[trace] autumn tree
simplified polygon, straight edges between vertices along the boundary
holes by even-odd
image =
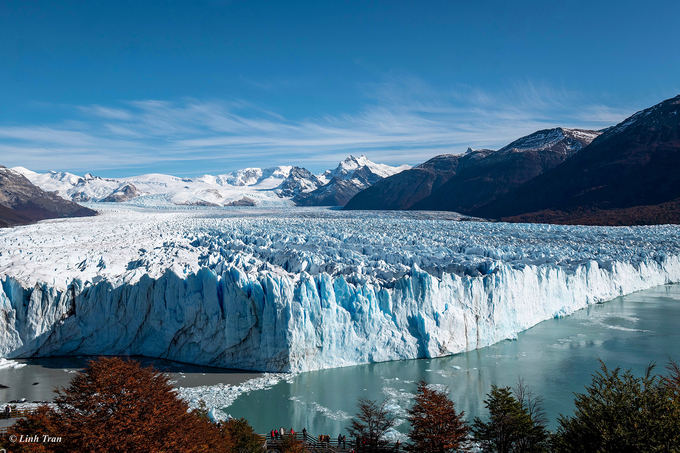
[[[52,411],[48,406],[43,405],[34,413],[24,418],[18,419],[14,425],[10,427],[6,435],[0,438],[0,447],[14,453],[42,453],[53,452],[57,442],[16,442],[22,436],[34,436],[38,435],[41,438],[46,435],[61,440],[58,435],[59,429],[50,415]]]
[[[75,376],[68,387],[57,390],[54,410],[45,407],[16,426],[9,434],[24,435],[46,434],[61,438],[59,442],[39,444],[47,451],[62,452],[112,452],[145,453],[179,451],[194,452],[228,452],[225,438],[216,427],[188,411],[188,405],[178,398],[166,375],[151,367],[143,368],[135,361],[116,358],[100,358],[89,362],[86,368]],[[17,451],[14,444],[11,451]]]
[[[407,447],[408,451],[427,453],[441,453],[470,451],[470,447],[467,441],[469,429],[463,418],[464,412],[457,413],[453,403],[445,392],[433,389],[426,380],[421,379],[418,384],[414,405],[408,411],[408,419],[411,425],[408,435],[413,443]]]
[[[395,418],[389,415],[389,411],[385,407],[385,401],[379,405],[375,401],[364,398],[359,398],[357,405],[359,410],[355,418],[353,418],[348,429],[349,435],[358,442],[358,451],[371,453],[380,451],[385,446],[389,443],[385,438],[385,434],[395,425]]]

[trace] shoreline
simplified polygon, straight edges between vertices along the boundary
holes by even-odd
[[[54,389],[68,386],[74,374],[83,369],[88,361],[99,356],[77,356],[73,357],[61,357],[2,359],[6,367],[0,368],[0,383],[7,388],[0,388],[0,406],[15,400],[26,399],[26,403],[12,403],[25,407],[38,406],[34,401],[52,401],[54,397]],[[138,356],[129,356],[129,358],[138,361],[145,367],[151,365],[160,370],[170,374],[170,381],[174,388],[191,388],[222,385],[226,387],[238,386],[254,379],[262,378],[266,373],[252,371],[209,367]]]

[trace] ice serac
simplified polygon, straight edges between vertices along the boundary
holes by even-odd
[[[124,252],[88,258],[59,274],[68,279],[30,282],[19,273],[22,259],[31,264],[42,255],[37,243],[31,258],[13,252],[20,249],[25,254],[28,244],[9,245],[31,237],[31,229],[18,236],[1,236],[7,250],[0,257],[0,356],[9,358],[35,356],[118,354],[158,357],[199,364],[271,371],[304,371],[372,362],[442,356],[486,346],[507,339],[545,319],[568,314],[588,305],[662,284],[680,281],[678,227],[615,229],[478,224],[410,218],[407,213],[362,218],[328,210],[319,218],[279,217],[243,219],[185,219],[182,223],[191,225],[190,235],[171,237],[178,221],[141,214],[151,224],[132,241],[143,247],[143,259],[129,260],[124,273],[114,260]],[[156,259],[185,255],[186,263],[161,266]],[[63,222],[42,225],[47,229],[69,228]],[[157,231],[163,242],[157,242],[150,232]],[[101,223],[113,214],[97,216]],[[415,237],[411,232],[417,227],[421,233]]]

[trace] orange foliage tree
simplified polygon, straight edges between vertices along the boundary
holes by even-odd
[[[411,424],[411,428],[408,435],[413,443],[406,448],[410,451],[422,453],[441,453],[471,451],[468,435],[469,429],[463,418],[464,412],[457,413],[453,403],[446,393],[431,388],[426,380],[421,379],[418,384],[414,405],[408,411],[408,419]]]
[[[3,446],[9,451],[98,452],[154,453],[179,451],[186,452],[226,452],[231,451],[227,437],[216,427],[188,410],[188,405],[177,397],[176,393],[170,384],[168,376],[152,367],[142,367],[135,361],[116,358],[100,358],[95,361],[90,361],[85,369],[74,377],[68,387],[56,390],[55,406],[54,411],[44,406],[39,412],[16,424],[8,435],[38,436],[41,441],[46,434],[55,441],[8,444],[6,439]]]

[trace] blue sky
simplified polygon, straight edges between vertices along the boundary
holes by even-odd
[[[418,164],[437,154],[463,152],[468,148],[497,148],[538,129],[558,126],[600,129],[680,92],[680,42],[677,29],[679,1],[433,1],[429,2],[271,1],[91,1],[83,2],[1,1],[0,7],[0,164],[10,167],[20,165],[36,171],[58,170],[113,177],[155,172],[185,176],[222,173],[250,166],[299,165],[317,172],[333,167],[348,154],[364,154],[373,161],[390,164]]]

